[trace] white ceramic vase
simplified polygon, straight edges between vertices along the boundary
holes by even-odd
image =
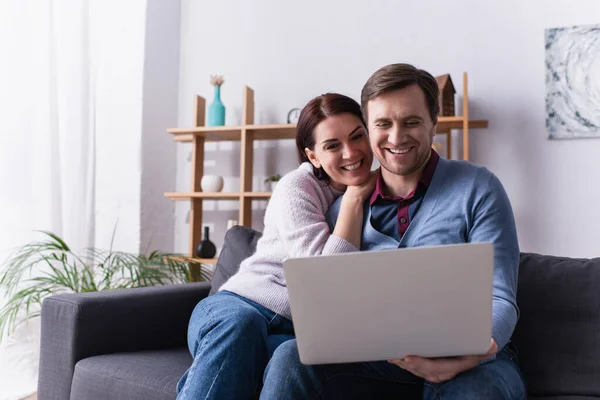
[[[220,192],[223,188],[224,182],[223,177],[214,175],[204,175],[201,180],[201,188],[203,192],[207,193]]]

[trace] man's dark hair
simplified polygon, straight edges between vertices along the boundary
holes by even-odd
[[[417,68],[409,64],[398,63],[384,66],[372,74],[364,86],[361,93],[361,107],[364,118],[368,123],[368,113],[367,106],[369,101],[387,92],[405,88],[416,83],[421,88],[425,95],[426,102],[432,121],[437,122],[438,115],[440,111],[439,98],[439,90],[438,85],[434,77],[429,73],[423,70]]]

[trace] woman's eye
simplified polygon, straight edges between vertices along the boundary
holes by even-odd
[[[338,144],[332,144],[328,146],[327,145],[326,150],[331,150],[335,149],[340,145]]]
[[[359,140],[363,138],[364,134],[360,133],[358,134],[357,134],[354,136],[353,136],[352,140]]]

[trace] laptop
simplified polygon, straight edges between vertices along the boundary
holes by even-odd
[[[300,359],[305,364],[325,364],[400,359],[408,355],[439,357],[486,353],[491,345],[492,313],[492,284],[494,264],[492,243],[461,244],[349,253],[289,259],[283,262]]]

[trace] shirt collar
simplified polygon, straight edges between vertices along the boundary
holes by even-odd
[[[423,185],[426,190],[431,183],[437,165],[439,160],[439,155],[435,150],[431,149],[431,154],[429,159],[423,171],[423,173],[418,183],[418,184]],[[371,196],[370,201],[370,206],[376,201],[378,197],[389,200],[402,200],[402,197],[392,196],[387,196],[383,194],[383,180],[382,175],[380,170],[378,174],[375,189]]]

